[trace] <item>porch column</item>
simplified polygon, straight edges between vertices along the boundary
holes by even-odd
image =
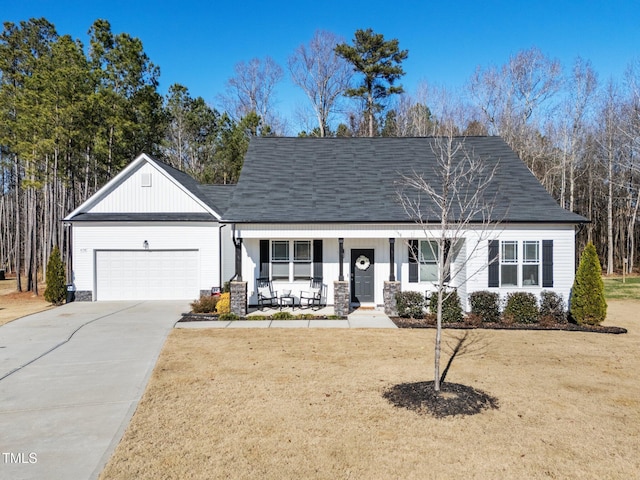
[[[230,312],[240,317],[245,317],[247,313],[247,282],[239,281],[232,281],[230,284]]]
[[[339,243],[339,281],[344,281],[343,265],[344,259],[344,238],[340,238],[338,239]]]
[[[242,238],[234,239],[235,251],[235,280],[240,282],[243,280],[242,277]]]
[[[395,238],[389,238],[389,251],[390,255],[389,266],[390,270],[389,275],[389,281],[391,282],[395,282]]]

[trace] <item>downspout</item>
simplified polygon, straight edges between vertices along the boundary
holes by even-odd
[[[68,285],[73,283],[73,264],[72,241],[72,223],[68,222],[63,222],[63,226],[65,230],[66,234],[67,251],[66,252],[66,284]]]
[[[219,282],[220,291],[223,291],[223,262],[222,239],[222,229],[228,224],[219,224],[219,278]]]

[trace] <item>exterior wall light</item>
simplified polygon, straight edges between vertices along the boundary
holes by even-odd
[[[144,240],[143,244],[143,248],[146,250],[150,249],[149,248],[149,244],[147,240]]]

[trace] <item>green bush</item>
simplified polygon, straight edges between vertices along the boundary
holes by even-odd
[[[291,320],[295,318],[293,314],[289,312],[285,311],[281,311],[272,315],[271,318],[274,320]]]
[[[405,292],[397,292],[395,295],[397,312],[399,316],[405,318],[423,318],[424,314],[424,310],[426,302],[424,297],[421,293],[412,291],[407,291]]]
[[[214,313],[216,310],[216,306],[218,301],[218,297],[212,296],[203,296],[199,299],[191,303],[192,313]]]
[[[500,297],[498,293],[489,291],[477,291],[471,293],[469,296],[469,300],[472,314],[481,318],[483,322],[496,323],[500,321]]]
[[[47,264],[46,281],[46,288],[44,293],[44,297],[46,301],[56,305],[60,305],[66,300],[66,294],[65,271],[60,252],[57,246],[53,248]]]
[[[442,315],[442,323],[457,323],[463,321],[463,313],[459,296],[456,289],[449,292],[443,292]],[[437,308],[438,296],[437,292],[433,292],[429,298],[429,309],[431,314],[437,314]]]
[[[540,295],[540,308],[539,315],[545,322],[566,323],[566,315],[563,297],[555,292],[551,291],[543,290]]]
[[[536,296],[532,293],[528,292],[512,292],[507,295],[506,304],[502,315],[507,318],[507,323],[511,321],[518,323],[533,323],[537,322],[539,313]]]
[[[224,313],[220,315],[219,315],[218,319],[221,321],[238,320],[239,320],[240,317],[237,315],[233,313]]]
[[[570,299],[570,315],[578,324],[599,325],[606,318],[607,304],[604,297],[604,289],[601,266],[595,248],[592,243],[588,243],[581,256],[579,266],[575,278]]]
[[[298,320],[312,320],[316,318],[316,316],[312,314],[306,313],[304,314],[296,314],[294,318]]]

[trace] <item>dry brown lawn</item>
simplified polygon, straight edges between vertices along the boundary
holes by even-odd
[[[569,332],[511,331],[472,331],[465,352],[455,359],[447,380],[477,388],[499,399],[499,408],[473,416],[436,418],[391,406],[381,394],[395,383],[432,380],[433,330],[240,329],[206,330],[176,329],[170,334],[146,391],[129,427],[100,478],[200,479],[378,479],[473,478],[484,479],[549,478],[629,479],[640,476],[640,336],[637,317],[640,301],[610,301],[608,324],[626,327],[630,333],[623,335]],[[446,330],[445,341],[451,343],[464,332]]]
[[[36,296],[31,292],[23,292],[19,293],[15,291],[15,287],[16,283],[15,278],[10,279],[0,280],[0,326],[18,318],[51,308],[51,304],[45,301],[43,296],[45,285],[39,286],[40,290],[40,295]]]

